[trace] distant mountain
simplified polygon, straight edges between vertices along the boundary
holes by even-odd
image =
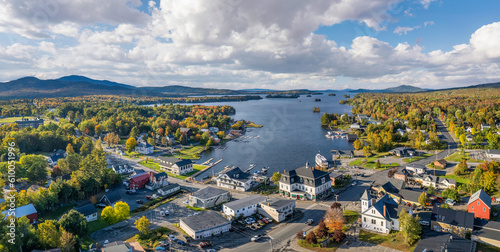
[[[240,95],[245,92],[234,90],[224,89],[202,88],[196,88],[177,85],[170,85],[172,86],[156,87],[142,87],[139,89],[145,90],[162,93],[162,94],[169,95],[175,94],[178,95],[180,94],[185,95]]]
[[[352,90],[348,92],[363,93],[369,93],[367,92],[376,93],[408,93],[421,92],[432,91],[428,89],[424,89],[416,87],[409,85],[400,85],[400,86],[383,89],[379,90],[363,89]]]
[[[134,86],[113,82],[105,80],[97,80],[89,78],[84,76],[75,75],[72,75],[63,77],[56,79],[60,81],[75,82],[86,82],[94,84],[98,84],[108,86],[117,86],[131,88],[135,88]]]

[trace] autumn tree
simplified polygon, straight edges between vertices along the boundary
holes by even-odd
[[[456,165],[453,171],[455,175],[460,176],[458,175],[466,174],[468,166],[465,159],[462,159],[462,161]]]
[[[79,251],[77,240],[73,234],[69,232],[65,231],[63,231],[60,238],[60,247],[62,252],[75,252]]]
[[[332,238],[336,243],[340,243],[342,241],[346,238],[346,234],[341,230],[343,229],[336,229],[333,233]]]
[[[134,150],[134,149],[137,144],[137,140],[136,142],[135,138],[132,137],[130,138],[126,141],[126,148],[129,152],[133,150]]]
[[[302,240],[304,238],[303,231],[301,230],[299,230],[296,235],[296,236],[298,240]]]
[[[62,234],[62,229],[58,229],[54,220],[46,220],[38,225],[38,230],[37,228],[36,234],[40,243],[42,247],[46,249],[51,248],[55,248],[59,247],[61,234]]]
[[[139,136],[140,132],[138,128],[136,127],[138,126],[135,126],[131,129],[130,134],[130,138],[134,138],[138,136]]]
[[[422,228],[420,224],[420,217],[415,218],[408,214],[405,209],[402,209],[400,214],[399,221],[399,228],[405,239],[405,242],[410,246],[414,244],[420,237],[421,231],[422,233]]]
[[[364,144],[362,140],[358,139],[354,141],[353,145],[356,150],[359,150],[363,148],[364,146]]]
[[[419,203],[422,207],[426,207],[426,206],[430,199],[429,198],[426,192],[422,192],[418,199]]]
[[[115,211],[115,215],[117,219],[117,221],[120,221],[125,219],[129,217],[130,213],[130,209],[129,205],[125,202],[121,201],[117,202],[116,202],[114,207]]]
[[[324,221],[325,220],[321,220],[318,225],[318,228],[316,230],[316,234],[319,238],[323,238],[327,236],[328,234],[328,230]]]
[[[66,148],[66,154],[69,155],[75,153],[73,146],[72,147],[71,143],[68,143],[67,147]]]
[[[273,183],[275,183],[279,182],[281,178],[281,174],[278,172],[274,172],[270,179]]]
[[[340,204],[336,202],[327,210],[324,217],[324,221],[326,225],[327,228],[332,232],[337,229],[342,229],[342,228],[344,224],[345,220],[344,221],[343,211]]]
[[[305,241],[310,244],[314,244],[317,243],[317,238],[314,232],[312,231],[310,232],[306,235],[306,237]]]
[[[147,234],[150,232],[150,228],[151,222],[144,216],[142,216],[142,217],[135,221],[134,225],[135,225],[138,230],[140,234]]]
[[[485,191],[491,192],[495,190],[495,182],[497,178],[498,174],[497,174],[492,171],[487,171],[483,173],[481,183],[481,184]]]
[[[120,137],[116,134],[112,132],[106,134],[103,139],[106,143],[109,148],[112,145],[118,144],[120,141]]]
[[[108,206],[104,208],[101,213],[101,217],[103,220],[104,221],[109,224],[115,224],[117,219],[114,207]]]

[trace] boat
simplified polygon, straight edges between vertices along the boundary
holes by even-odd
[[[266,175],[268,173],[269,167],[263,167],[261,171],[261,174]]]
[[[326,158],[320,154],[318,153],[315,158],[315,160],[316,166],[323,167],[328,167],[328,162]]]

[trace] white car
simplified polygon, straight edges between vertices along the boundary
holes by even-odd
[[[257,241],[261,239],[262,239],[263,236],[261,235],[257,235],[251,238],[252,243],[253,242]]]
[[[428,226],[431,224],[427,221],[420,221],[420,224],[424,226]]]

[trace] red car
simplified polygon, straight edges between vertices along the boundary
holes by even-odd
[[[268,224],[270,222],[265,219],[260,220],[266,224]]]
[[[151,200],[152,200],[152,196],[148,196],[150,195],[146,196],[146,199]]]
[[[443,199],[442,197],[437,197],[437,199],[436,199],[438,203],[440,203],[444,200]]]

